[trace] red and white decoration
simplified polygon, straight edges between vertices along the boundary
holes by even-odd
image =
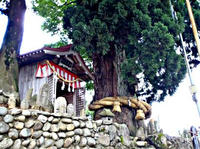
[[[74,74],[63,68],[58,65],[57,65],[52,62],[50,62],[50,63],[52,67],[57,73],[58,74],[63,78],[66,80],[71,81],[75,80],[79,77]],[[53,70],[50,68],[48,64],[42,64],[38,63],[36,74],[36,77],[39,78],[47,77],[51,75],[52,73],[53,75]],[[77,81],[73,83],[69,83],[70,86],[74,88],[78,88],[82,87],[80,85],[80,80],[77,80]]]

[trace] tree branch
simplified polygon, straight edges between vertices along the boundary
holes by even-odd
[[[67,3],[69,2],[66,2],[62,5],[68,5],[78,2],[76,1],[70,1],[72,2]]]

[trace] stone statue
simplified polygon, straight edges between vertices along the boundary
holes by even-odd
[[[148,135],[151,135],[157,133],[157,129],[155,125],[156,124],[154,120],[152,119],[151,119],[148,124],[147,129]]]
[[[36,105],[37,95],[38,94],[34,94],[31,98],[31,100],[29,102],[30,107],[32,107]]]
[[[73,104],[68,104],[67,108],[67,112],[70,116],[74,116],[75,114],[75,112]]]
[[[36,105],[35,104],[36,109],[44,109],[44,111],[51,112],[53,111],[52,106],[52,104],[48,97],[49,97],[49,87],[47,83],[43,85],[40,89],[39,96],[37,96]]]
[[[59,97],[55,100],[54,107],[54,113],[66,113],[67,106],[67,102],[65,98],[63,97]]]
[[[30,105],[29,106],[29,101],[30,101],[32,96],[33,88],[29,89],[27,90],[29,91],[27,91],[25,99],[24,98],[21,102],[21,106],[20,104],[21,109],[28,109]]]
[[[16,107],[16,103],[19,102],[19,94],[17,92],[13,92],[15,93],[10,94],[8,100],[8,108],[15,108]]]
[[[86,117],[85,109],[83,108],[80,112],[80,117]]]

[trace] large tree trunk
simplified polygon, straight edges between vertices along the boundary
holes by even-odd
[[[95,94],[93,102],[94,101],[99,100],[105,97],[125,96],[129,96],[131,94],[127,92],[127,87],[126,85],[122,79],[121,74],[121,64],[125,58],[125,54],[123,52],[116,54],[112,51],[113,52],[109,52],[107,55],[101,56],[103,55],[97,55],[97,54],[93,56],[94,78],[95,76],[94,84]],[[122,112],[121,113],[117,112],[114,112],[115,115],[114,120],[115,122],[128,124],[127,125],[132,135],[135,135],[137,127],[137,121],[135,121],[135,116],[136,112],[135,110],[128,107],[122,106],[124,107],[121,107]],[[102,117],[98,114],[100,113],[102,109],[95,111],[95,119],[99,119]],[[107,107],[111,108],[112,111],[112,107]]]
[[[121,74],[121,64],[125,58],[125,56],[124,52],[116,53],[118,54],[114,53],[117,52],[115,50],[111,51],[105,55],[101,55],[95,54],[93,57],[94,77],[95,78],[94,83],[95,96],[93,101],[99,100],[105,97],[113,96],[111,97],[118,96],[126,96],[129,94],[127,90],[127,86],[126,85],[122,79]]]
[[[94,84],[95,92],[94,101],[97,100],[101,99],[105,97],[114,96],[118,96],[117,87],[117,79],[118,79],[116,67],[114,65],[115,57],[115,53],[113,52],[109,52],[109,53],[103,56],[97,54],[93,56],[94,75],[95,81],[94,79]]]
[[[0,52],[0,89],[2,89],[7,92],[17,91],[18,77],[18,69],[17,56],[19,52],[21,46],[23,34],[24,20],[24,16],[26,9],[26,7],[25,0],[11,0],[10,2],[10,6],[7,11],[5,15],[9,16],[8,17],[8,23],[6,31]]]

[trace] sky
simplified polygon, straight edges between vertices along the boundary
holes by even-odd
[[[186,77],[180,84],[176,92],[173,96],[167,96],[164,102],[156,103],[152,104],[152,118],[159,121],[160,126],[164,132],[170,135],[178,135],[178,130],[182,131],[184,129],[189,129],[191,125],[200,126],[200,118],[198,115],[197,109],[192,99],[189,89],[190,84],[189,79],[187,74]],[[24,29],[24,33],[23,40],[20,53],[22,54],[27,52],[41,48],[46,44],[56,43],[59,39],[57,36],[51,36],[51,34],[41,30],[41,26],[44,19],[37,15],[32,12],[29,5],[25,16]],[[193,70],[192,75],[193,80],[197,86],[198,90],[197,97],[200,101],[200,78],[199,80],[200,72],[200,67]],[[6,16],[0,15],[0,46],[6,29],[7,21]],[[92,92],[88,92],[86,98],[90,100],[92,99]]]
[[[43,18],[33,13],[33,12],[31,9],[30,3],[28,3],[27,10],[25,15],[24,26],[24,30],[23,41],[21,47],[20,53],[22,54],[32,50],[36,50],[43,47],[45,43],[46,44],[50,44],[59,41],[59,37],[57,36],[51,36],[51,34],[44,31],[42,31],[41,27],[42,23],[44,20]],[[0,46],[3,39],[4,33],[6,29],[7,21],[7,17],[3,15],[0,14]]]

